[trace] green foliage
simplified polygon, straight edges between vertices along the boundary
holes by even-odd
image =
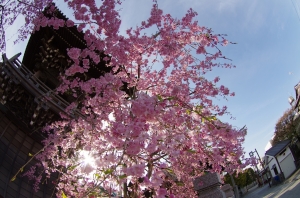
[[[274,145],[280,141],[282,141],[288,139],[293,140],[297,139],[299,140],[300,138],[298,133],[297,132],[297,125],[300,124],[300,120],[299,118],[295,120],[294,119],[294,109],[292,108],[289,109],[284,112],[284,113],[277,122],[275,128],[274,137],[272,143],[272,145]]]
[[[63,191],[62,194],[62,198],[67,198],[67,197]]]
[[[13,182],[16,178],[16,176],[15,176],[9,181]]]
[[[235,184],[240,187],[244,187],[251,184],[251,183],[255,181],[255,174],[252,168],[247,168],[249,169],[246,169],[242,172],[238,173],[238,174],[235,172],[232,174]],[[227,173],[224,177],[224,183],[232,185],[231,179],[229,174]]]
[[[120,174],[119,178],[122,179],[126,178],[128,176],[125,174],[121,175]]]
[[[106,173],[106,175],[109,174],[110,174],[114,171],[111,169],[107,169],[103,171],[105,175]]]

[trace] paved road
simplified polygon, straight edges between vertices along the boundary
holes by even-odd
[[[267,185],[264,186],[260,188],[257,188],[250,190],[251,191],[242,198],[300,198],[300,170],[297,171],[297,172],[283,183],[276,186],[272,186],[271,188]]]

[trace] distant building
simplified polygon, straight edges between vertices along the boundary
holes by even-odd
[[[270,172],[271,170],[272,177],[274,177],[282,173],[285,179],[286,178],[287,178],[296,170],[295,159],[291,150],[290,147],[291,140],[285,140],[280,142],[279,142],[268,150],[267,150],[265,154],[265,158],[266,166],[269,167]]]

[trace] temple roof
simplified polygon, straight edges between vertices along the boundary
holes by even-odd
[[[46,27],[42,27],[31,35],[29,40],[24,54],[22,63],[32,72],[35,73],[41,70],[44,76],[48,76],[45,84],[53,89],[57,87],[59,82],[56,78],[67,68],[72,64],[67,54],[67,49],[72,48],[76,48],[83,49],[87,47],[83,32],[79,32],[76,26],[70,27],[65,26],[57,29],[48,26]],[[103,74],[111,71],[111,67],[106,67],[106,63],[103,61],[101,61],[96,65],[90,59],[90,66],[89,70],[87,74],[87,79],[92,78],[97,78]],[[53,15],[59,19],[68,20],[68,19],[57,7]],[[101,60],[106,56],[102,52],[98,52]],[[83,76],[79,76],[77,73],[76,77],[83,78]]]

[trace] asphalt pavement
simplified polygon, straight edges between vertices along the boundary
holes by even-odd
[[[299,169],[290,177],[280,184],[273,186],[270,188],[268,184],[267,184],[262,187],[254,186],[253,188],[249,189],[248,193],[241,197],[246,198],[300,198],[300,169]]]

